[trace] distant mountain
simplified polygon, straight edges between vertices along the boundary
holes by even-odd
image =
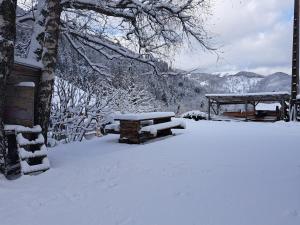
[[[287,74],[278,72],[280,73],[275,73],[268,76],[267,76],[258,83],[252,90],[254,92],[260,92],[264,91],[268,92],[279,91],[290,91],[291,85],[291,76]]]
[[[238,93],[261,92],[286,91],[290,91],[291,76],[284,73],[276,73],[266,76],[250,72],[242,71],[235,74],[212,74],[196,72],[179,75],[166,78],[168,84],[170,84],[168,88],[163,90],[171,93],[177,101],[170,102],[170,110],[175,110],[179,109],[180,112],[184,112],[190,110],[196,110],[207,111],[207,99],[205,98],[205,94],[210,93]]]
[[[216,75],[200,73],[194,73],[185,75],[185,77],[192,80],[196,82],[208,93],[238,93],[274,91],[289,91],[291,79],[290,75],[283,73],[276,73],[266,76],[250,72],[242,71],[232,75]]]
[[[173,111],[179,114],[192,110],[199,110],[205,112],[207,109],[207,99],[204,94],[213,93],[238,93],[261,92],[286,91],[290,91],[291,76],[284,73],[276,73],[266,76],[254,73],[244,71],[230,75],[219,75],[203,73],[168,72],[165,72],[163,76],[149,75],[146,76],[139,73],[143,68],[136,65],[136,71],[131,75],[135,84],[142,90],[148,91],[150,97],[157,101],[157,105],[162,106],[158,110],[167,111]],[[119,81],[121,83],[128,78],[127,70],[116,70],[114,81]],[[121,64],[123,69],[129,63],[125,61]],[[116,66],[120,64],[112,64],[112,66]],[[121,84],[119,86],[124,88]],[[74,76],[75,72],[72,73]]]

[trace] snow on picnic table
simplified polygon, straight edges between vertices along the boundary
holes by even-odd
[[[140,113],[134,114],[136,113],[123,114],[119,114],[114,116],[114,119],[117,120],[130,120],[135,121],[144,120],[155,119],[169,117],[174,117],[175,115],[175,113],[173,112],[151,112],[147,113]]]
[[[85,142],[59,146],[48,152],[52,168],[39,176],[25,176],[12,182],[0,177],[0,225],[7,225],[80,225],[211,225],[300,225],[300,125],[296,123],[257,123],[200,121],[202,122],[187,121],[187,130],[175,130],[176,135],[148,142],[142,145],[118,144],[118,135],[111,135]]]

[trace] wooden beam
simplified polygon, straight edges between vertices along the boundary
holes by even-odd
[[[255,113],[256,111],[256,106],[258,103],[256,105],[256,102],[253,102],[252,106],[253,104],[253,109]]]
[[[217,101],[217,115],[221,114],[220,113],[220,105]]]
[[[294,17],[293,34],[293,38],[292,67],[291,91],[290,108],[290,112],[294,112],[294,115],[290,115],[290,118],[296,120],[297,109],[296,105],[299,85],[299,0],[295,0],[294,3]]]
[[[211,120],[211,101],[209,97],[208,100],[208,120]]]
[[[245,120],[248,121],[248,103],[246,100],[245,105]]]

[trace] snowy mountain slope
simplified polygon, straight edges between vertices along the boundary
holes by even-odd
[[[170,136],[138,146],[134,145],[118,144],[118,135],[110,135],[90,141],[59,146],[48,152],[52,169],[37,176],[22,177],[14,181],[8,181],[0,177],[0,205],[1,225],[119,225],[198,225],[202,224],[221,225],[294,225],[300,224],[299,177],[300,139],[295,138],[299,133],[299,124],[277,123],[270,124],[223,122],[199,122],[187,121],[187,130],[176,131],[177,136]],[[256,141],[249,144],[249,137]],[[288,149],[286,143],[292,143]]]
[[[199,86],[203,87],[208,93],[241,93],[254,92],[277,91],[290,91],[290,75],[283,73],[277,73],[266,76],[263,76],[255,73],[247,72],[240,72],[233,75],[221,75],[203,74],[199,73],[186,75],[187,78],[197,82]]]
[[[254,73],[242,71],[236,74],[231,75],[199,73],[191,73],[185,74],[181,76],[172,77],[178,81],[176,82],[173,81],[173,87],[177,84],[181,83],[182,88],[177,90],[177,95],[182,92],[183,88],[186,94],[186,95],[179,97],[177,102],[173,103],[173,105],[177,105],[177,108],[181,108],[180,112],[183,113],[190,110],[194,110],[207,111],[207,99],[205,98],[205,94],[210,93],[242,93],[257,92],[290,91],[291,76],[287,74],[281,73],[277,73],[266,76],[261,75]],[[186,84],[191,83],[191,86]],[[188,88],[192,86],[194,88]]]
[[[230,76],[223,76],[223,88],[229,90],[225,92],[234,93],[242,93],[249,92],[252,88],[252,87],[257,85],[259,82],[263,80],[263,77],[260,75],[254,74],[250,74],[243,72],[238,73],[238,74]]]
[[[266,77],[256,84],[252,89],[253,92],[257,92],[265,91],[269,92],[278,91],[290,91],[291,81],[291,76],[287,74],[283,73],[275,73]]]

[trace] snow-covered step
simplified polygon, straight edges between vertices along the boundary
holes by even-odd
[[[50,165],[49,161],[47,157],[47,149],[45,144],[45,140],[42,134],[42,130],[40,126],[35,126],[31,128],[18,125],[5,125],[5,130],[7,135],[13,135],[16,141],[12,145],[16,146],[17,150],[18,160],[14,161],[8,169],[7,174],[13,176],[17,176],[22,174],[26,175],[31,174],[35,174],[43,172],[49,169]]]
[[[26,127],[19,125],[5,125],[4,130],[8,131],[12,130],[16,132],[17,133],[41,133],[42,131],[41,127],[38,125],[35,126],[31,128],[30,127]]]
[[[26,174],[30,174],[38,172],[42,172],[47,170],[50,169],[50,163],[47,157],[45,157],[42,161],[42,163],[40,164],[33,165],[29,165],[27,161],[21,161],[21,165],[22,173],[26,175]]]
[[[34,145],[40,145],[44,144],[45,141],[43,135],[39,133],[37,138],[33,140],[29,140],[25,138],[24,137],[22,133],[18,133],[16,137],[17,142],[19,146]]]
[[[19,148],[18,150],[19,156],[21,160],[32,158],[42,157],[46,157],[47,155],[47,149],[45,145],[43,145],[40,150],[36,150],[33,152],[27,151],[23,148]]]

